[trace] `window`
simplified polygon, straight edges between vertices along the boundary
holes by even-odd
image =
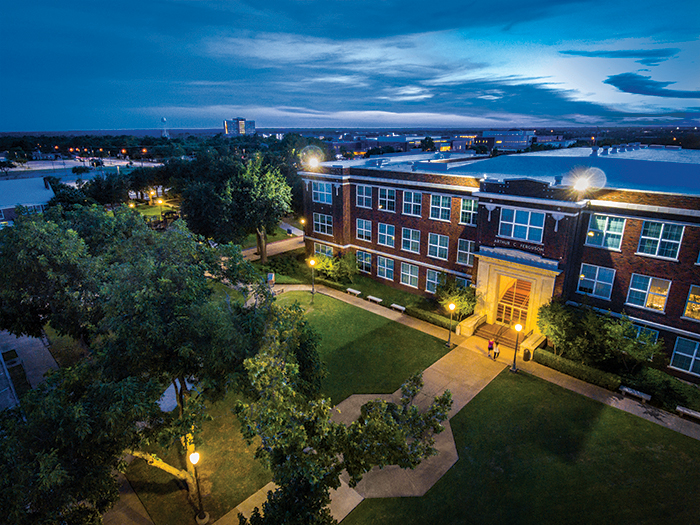
[[[333,236],[332,216],[315,213],[313,215],[314,228],[314,232]]]
[[[422,208],[422,194],[418,192],[404,191],[403,194],[403,214],[417,216],[421,216]]]
[[[469,280],[465,278],[459,277],[455,277],[455,282],[459,287],[466,288],[469,284]]]
[[[325,245],[317,243],[314,243],[314,253],[318,255],[322,255],[328,257],[333,257],[333,251],[332,247]]]
[[[700,321],[700,286],[696,285],[691,285],[687,301],[685,310],[683,316],[692,319]]]
[[[440,272],[433,270],[428,269],[426,276],[426,291],[433,293],[435,293],[439,280],[440,276]]]
[[[643,336],[643,335],[647,336],[652,343],[655,343],[658,339],[659,331],[649,328],[645,326],[637,325],[633,325],[633,329],[637,332],[637,337]]]
[[[585,245],[593,246],[616,250],[620,249],[622,237],[625,223],[625,219],[595,214],[590,217],[588,230]]]
[[[357,250],[356,255],[357,265],[358,271],[367,273],[371,273],[371,254],[366,252],[358,251]]]
[[[696,375],[700,375],[700,343],[686,338],[677,337],[675,346],[670,366],[677,369],[689,372]]]
[[[401,263],[401,283],[405,285],[417,288],[418,286],[418,273],[419,269],[418,266],[405,263]]]
[[[458,242],[457,259],[457,263],[472,266],[474,265],[474,261],[475,241],[472,241],[464,239],[459,239]]]
[[[371,231],[371,221],[366,220],[357,218],[356,223],[356,233],[357,239],[371,242],[372,238]]]
[[[437,258],[445,260],[448,258],[448,249],[449,239],[447,236],[431,233],[429,233],[428,244],[428,256]]]
[[[475,199],[467,199],[463,198],[461,201],[461,207],[460,224],[477,225],[478,205],[478,201]]]
[[[319,203],[330,204],[332,203],[332,187],[331,183],[319,182],[314,181],[312,184],[312,198],[313,202]]]
[[[393,248],[395,245],[395,226],[381,223],[379,223],[378,228],[378,244],[391,247]]]
[[[394,261],[385,257],[377,256],[377,276],[386,279],[394,281]]]
[[[642,233],[639,242],[638,253],[646,254],[654,256],[673,259],[677,259],[679,249],[684,227],[679,225],[664,223],[645,221],[643,225]]]
[[[505,237],[523,240],[538,243],[542,242],[544,222],[544,213],[526,211],[507,208],[501,210],[499,235]]]
[[[608,300],[610,300],[615,273],[615,270],[603,267],[586,264],[582,263],[577,292],[593,296]]]
[[[364,185],[357,185],[356,202],[357,207],[372,208],[372,187]]]
[[[451,204],[452,198],[449,196],[431,195],[431,199],[430,218],[435,220],[450,221],[451,213]]]
[[[378,209],[385,211],[394,212],[395,210],[395,189],[379,188],[379,196],[378,198],[379,202]]]
[[[635,274],[632,274],[627,300],[627,304],[633,305],[658,311],[664,311],[667,298],[671,282],[667,280]]]
[[[403,228],[402,233],[402,249],[411,252],[416,253],[420,253],[420,232],[421,231],[407,228]]]

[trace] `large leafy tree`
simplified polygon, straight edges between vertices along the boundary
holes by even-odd
[[[443,275],[440,278],[439,282],[436,288],[435,294],[438,301],[448,312],[450,303],[455,305],[455,312],[458,322],[473,313],[476,306],[477,299],[476,288],[471,286],[463,286],[457,283],[454,277]]]

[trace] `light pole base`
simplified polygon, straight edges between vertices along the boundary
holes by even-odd
[[[196,523],[199,525],[205,525],[209,523],[209,521],[210,517],[208,513],[203,511],[202,514],[198,514],[196,517]]]
[[[512,367],[508,370],[513,373],[517,373],[518,371],[518,369],[514,367]]]

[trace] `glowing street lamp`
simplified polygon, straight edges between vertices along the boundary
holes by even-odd
[[[197,468],[197,464],[200,458],[200,454],[198,452],[194,452],[189,455],[189,459],[192,464],[194,468],[195,476],[196,488],[199,506],[198,513],[196,520],[199,525],[205,525],[209,520],[209,515],[205,512],[203,508],[200,488],[198,472]]]
[[[452,325],[453,313],[456,307],[455,303],[451,303],[447,306],[450,311],[450,323],[448,333],[448,339],[446,343],[446,347],[451,347],[451,341]]]
[[[312,289],[311,291],[312,295],[311,302],[313,303],[315,292],[315,269],[316,261],[314,258],[310,258],[308,262],[312,270]]]
[[[319,163],[319,161],[317,157],[311,157],[310,159],[309,157],[308,163],[309,167],[314,168],[318,167]]]
[[[157,201],[156,201],[159,206],[160,210],[161,220],[163,215],[162,208],[163,200],[161,199],[157,199]]]
[[[584,178],[582,177],[577,180],[574,185],[574,190],[575,190],[580,193],[582,193],[586,191],[589,187],[590,186],[590,182],[588,178]]]
[[[519,335],[522,329],[522,325],[518,323],[519,324],[516,324],[514,328],[516,331],[516,343],[514,355],[513,364],[511,370],[511,372],[517,372],[516,364],[516,360],[518,351],[519,341]]]

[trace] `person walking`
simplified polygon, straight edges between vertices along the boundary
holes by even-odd
[[[500,354],[500,350],[499,347],[497,343],[495,343],[494,346],[494,360],[498,360],[497,359]]]
[[[488,351],[488,357],[491,358],[491,354],[494,348],[494,340],[490,339],[488,342],[488,347],[487,345]]]

